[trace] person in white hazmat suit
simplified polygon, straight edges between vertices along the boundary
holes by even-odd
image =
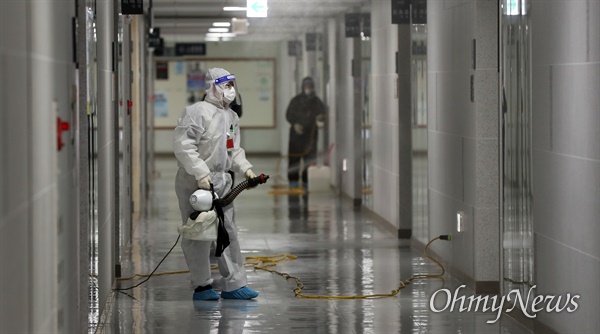
[[[177,173],[175,187],[184,226],[194,209],[190,203],[190,195],[199,188],[209,190],[213,185],[215,194],[222,198],[231,190],[232,181],[229,170],[245,174],[247,178],[257,177],[251,170],[252,166],[245,157],[245,152],[240,146],[240,138],[239,117],[228,106],[235,98],[235,76],[220,68],[211,68],[206,75],[207,90],[205,100],[186,107],[174,132],[173,147],[179,168]],[[229,244],[217,259],[221,278],[214,284],[222,289],[221,296],[212,288],[213,280],[211,276],[210,261],[211,241],[196,240],[182,236],[182,247],[191,275],[191,284],[194,289],[193,300],[250,299],[258,296],[258,292],[248,288],[244,264],[237,235],[237,229],[233,219],[233,204],[223,208],[225,228],[229,235]],[[214,218],[214,214],[201,216]]]

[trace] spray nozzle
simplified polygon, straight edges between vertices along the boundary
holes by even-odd
[[[248,182],[249,187],[254,187],[258,185],[258,184],[262,184],[266,183],[269,178],[269,175],[261,174],[259,176],[247,180]]]

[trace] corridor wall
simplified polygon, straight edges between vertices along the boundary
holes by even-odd
[[[541,313],[538,320],[558,332],[585,333],[600,333],[600,327],[600,212],[600,94],[600,0],[587,1],[532,1],[532,42],[533,168],[533,211],[537,293],[560,295],[568,293],[581,295],[578,311],[571,313]]]

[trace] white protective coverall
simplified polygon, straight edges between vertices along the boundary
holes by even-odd
[[[223,68],[208,69],[206,77],[207,87],[205,100],[186,107],[174,132],[173,147],[179,168],[176,178],[175,187],[181,213],[182,223],[186,223],[190,214],[195,211],[189,201],[189,197],[198,187],[198,181],[209,174],[218,197],[222,198],[229,192],[232,184],[231,176],[226,171],[231,170],[237,173],[246,173],[252,166],[245,157],[245,152],[240,146],[239,118],[223,99],[223,84],[214,85],[213,80],[231,74]],[[223,208],[224,224],[229,236],[230,243],[218,260],[219,270],[222,278],[214,284],[223,291],[232,291],[247,285],[247,280],[244,264],[237,235],[237,229],[233,219],[233,204]],[[191,288],[212,284],[210,264],[210,255],[211,241],[182,239],[182,247],[188,267],[191,273]],[[233,137],[233,148],[227,148],[227,139]]]

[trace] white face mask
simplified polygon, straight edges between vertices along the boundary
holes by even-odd
[[[224,102],[228,103],[229,104],[235,99],[236,95],[236,93],[234,87],[229,88],[231,89],[224,89],[223,96]]]
[[[306,95],[310,95],[312,92],[312,90],[308,88],[305,88],[304,90],[304,94]]]

